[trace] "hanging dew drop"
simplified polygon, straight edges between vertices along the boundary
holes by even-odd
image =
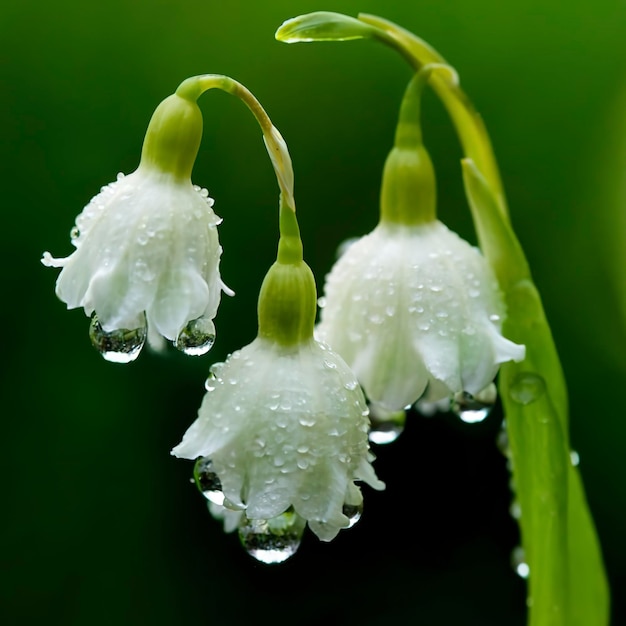
[[[404,431],[406,419],[406,411],[403,410],[395,412],[386,410],[380,406],[371,404],[369,412],[370,426],[368,437],[370,442],[375,444],[382,445],[388,444],[394,442]]]
[[[349,520],[349,524],[346,528],[352,528],[360,519],[363,513],[363,500],[358,504],[350,504],[344,503],[343,507],[342,512]]]
[[[145,343],[147,335],[147,329],[145,325],[135,329],[119,329],[108,332],[104,330],[99,322],[96,314],[94,313],[91,318],[89,330],[89,335],[93,346],[98,350],[105,360],[116,363],[128,363],[135,360],[139,355]]]
[[[213,345],[215,340],[215,327],[213,321],[207,317],[202,316],[187,323],[178,336],[174,344],[177,349],[190,356],[200,356],[207,353]]]
[[[244,516],[241,521],[238,531],[240,542],[247,553],[258,561],[267,564],[275,564],[283,562],[295,554],[300,545],[304,531],[306,520],[295,513],[292,508],[284,513],[274,518],[267,520],[259,519],[251,520]]]
[[[198,488],[207,500],[215,504],[220,506],[224,504],[224,495],[222,491],[222,485],[218,476],[214,471],[212,461],[207,457],[201,457],[196,462],[194,468],[194,480]]]
[[[474,396],[464,391],[454,395],[451,404],[450,410],[460,418],[464,423],[479,423],[485,420],[490,413],[497,399],[497,392],[495,384],[493,382]]]

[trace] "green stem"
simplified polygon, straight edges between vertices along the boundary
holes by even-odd
[[[182,82],[176,91],[176,95],[187,100],[195,102],[205,91],[216,88],[231,94],[243,101],[256,118],[262,130],[265,144],[274,168],[281,194],[282,200],[291,210],[295,212],[295,201],[293,191],[293,169],[291,159],[285,142],[280,133],[272,123],[268,115],[256,97],[241,83],[225,75],[206,74],[191,77]]]
[[[429,82],[446,108],[455,126],[466,157],[471,158],[483,174],[496,194],[502,211],[508,215],[507,205],[499,170],[493,151],[488,133],[482,119],[463,90],[459,85],[458,80],[452,80],[441,73],[435,73]],[[373,27],[373,37],[388,46],[399,52],[411,65],[416,70],[425,65],[432,64],[449,65],[442,55],[420,38],[392,22],[377,16],[362,13],[357,16],[359,20]]]

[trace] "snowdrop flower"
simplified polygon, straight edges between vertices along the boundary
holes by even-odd
[[[258,335],[253,342],[212,367],[207,389],[197,418],[171,453],[178,457],[196,460],[196,483],[213,504],[211,508],[231,529],[234,517],[226,517],[224,509],[243,511],[238,528],[241,541],[252,555],[265,562],[281,562],[296,550],[306,523],[322,541],[331,541],[342,528],[348,528],[360,514],[363,496],[356,482],[361,481],[376,489],[385,488],[374,472],[368,438],[368,410],[362,390],[351,370],[338,354],[312,337],[317,306],[314,275],[304,261],[292,190],[291,164],[284,140],[265,134],[281,189],[280,232],[277,260],[268,271],[261,288],[258,306]]]
[[[202,135],[202,116],[195,100],[177,92],[163,101],[155,111],[148,127],[138,168],[128,176],[119,175],[116,181],[106,186],[91,200],[78,217],[71,234],[71,241],[76,250],[66,258],[55,259],[46,251],[42,260],[44,265],[62,268],[56,284],[56,294],[70,309],[82,307],[87,315],[92,317],[90,335],[93,343],[108,360],[127,363],[137,357],[147,336],[157,345],[167,339],[188,354],[203,354],[212,346],[215,335],[214,320],[222,291],[232,294],[221,280],[219,270],[221,251],[217,230],[220,220],[213,211],[213,201],[206,190],[193,185],[190,176]]]
[[[502,337],[501,330],[506,311],[494,274],[480,251],[461,238],[436,219],[434,170],[422,142],[419,121],[419,98],[431,69],[417,74],[408,87],[403,102],[394,146],[386,162],[383,175],[380,222],[372,232],[348,247],[327,276],[316,336],[338,351],[355,372],[370,402],[386,411],[397,412],[421,399],[431,405],[461,393],[476,395],[491,384],[502,362],[524,359],[525,348]]]

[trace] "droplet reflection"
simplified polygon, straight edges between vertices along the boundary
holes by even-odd
[[[147,330],[146,325],[133,329],[119,329],[108,332],[103,329],[95,313],[91,317],[89,332],[89,336],[93,346],[95,347],[105,360],[116,363],[128,363],[135,360],[139,355],[145,343],[147,335]]]
[[[404,431],[406,419],[406,411],[389,411],[378,405],[370,404],[369,409],[370,425],[370,429],[368,434],[370,442],[380,445],[388,444],[394,442]]]
[[[224,502],[224,495],[222,491],[222,485],[218,476],[214,471],[212,461],[207,457],[202,457],[196,460],[194,468],[194,480],[198,488],[207,500],[221,506]]]
[[[492,383],[484,389],[474,395],[468,393],[464,391],[456,394],[452,400],[450,409],[452,413],[456,414],[461,420],[467,423],[479,423],[486,419],[490,413],[497,399],[497,390],[495,384]]]
[[[255,559],[266,564],[275,564],[283,562],[295,554],[301,543],[306,521],[291,509],[274,518],[267,520],[259,519],[251,520],[244,516],[241,521],[238,531],[240,541],[245,550]]]
[[[352,528],[360,519],[362,515],[364,509],[363,504],[363,500],[358,504],[350,504],[344,503],[342,511],[345,516],[349,518],[349,524],[346,528]]]
[[[211,348],[215,341],[215,327],[213,322],[210,318],[202,316],[196,319],[189,321],[180,333],[174,343],[175,347],[184,353],[191,356],[200,356],[207,353]]]

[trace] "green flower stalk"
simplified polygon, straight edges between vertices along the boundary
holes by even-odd
[[[510,340],[527,347],[524,361],[503,363],[499,375],[499,386],[505,417],[516,498],[521,508],[520,524],[525,562],[528,567],[528,622],[530,626],[606,626],[609,622],[609,594],[600,547],[578,469],[572,461],[569,439],[567,390],[558,355],[541,301],[521,246],[510,224],[504,191],[497,163],[485,125],[459,84],[439,72],[429,82],[452,118],[464,153],[462,164],[464,183],[481,249],[496,275],[508,312],[502,331]],[[445,64],[442,56],[428,44],[402,27],[376,16],[362,14],[355,18],[336,13],[316,12],[288,20],[277,30],[276,39],[287,42],[338,41],[369,38],[381,42],[399,52],[415,72],[429,63]]]
[[[279,184],[279,238],[276,262],[270,268],[261,287],[258,303],[258,334],[253,342],[228,356],[225,362],[212,365],[206,393],[196,419],[171,454],[196,461],[195,479],[214,516],[223,521],[225,531],[237,529],[241,542],[251,556],[265,563],[279,563],[296,553],[306,524],[323,541],[331,541],[342,528],[350,528],[362,514],[363,496],[357,482],[362,481],[377,490],[385,488],[374,472],[368,438],[368,411],[361,388],[344,359],[313,337],[317,295],[314,277],[304,258],[293,193],[293,171],[287,146],[259,103],[245,87],[226,77],[196,77],[182,84],[177,93],[195,98],[206,89],[217,86],[241,98],[259,121]]]

